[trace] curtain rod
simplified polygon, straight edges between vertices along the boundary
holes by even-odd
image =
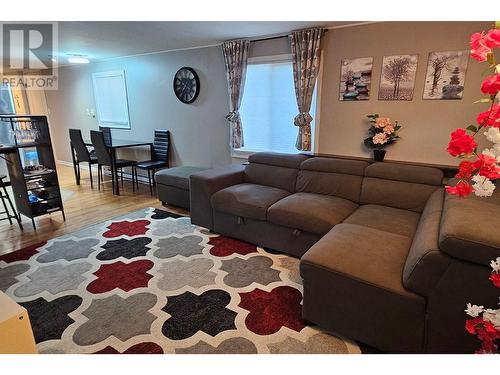
[[[250,39],[250,42],[257,42],[271,40],[284,38],[288,38],[290,34],[288,32],[287,34],[272,36],[260,38],[254,39]],[[328,32],[329,29],[325,28],[323,30],[324,33]]]

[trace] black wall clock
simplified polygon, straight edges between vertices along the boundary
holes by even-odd
[[[200,84],[198,76],[193,68],[187,67],[181,67],[176,73],[174,77],[173,85],[173,89],[175,94],[180,101],[184,103],[191,103],[195,101],[199,93],[200,88]]]

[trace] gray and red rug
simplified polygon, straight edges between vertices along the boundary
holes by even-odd
[[[250,244],[208,233],[204,229],[191,224],[189,218],[178,217],[161,210],[149,208],[61,237],[5,255],[0,257],[0,289],[28,310],[39,353],[360,353],[360,348],[355,343],[307,325],[301,318],[302,285],[298,270],[298,260],[282,254],[275,254]]]

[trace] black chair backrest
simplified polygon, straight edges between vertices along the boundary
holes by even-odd
[[[99,130],[103,133],[105,145],[109,147],[112,145],[112,139],[111,132],[111,128],[107,127],[101,127],[100,125]]]
[[[168,163],[169,152],[170,140],[170,132],[165,129],[155,129],[154,136],[153,150],[154,152],[153,159],[156,160],[164,161]]]
[[[91,158],[90,159],[90,154],[87,148],[84,143],[80,129],[69,129],[70,140],[73,147],[76,152],[77,162],[90,162]]]
[[[98,163],[102,165],[111,166],[111,157],[108,149],[106,146],[104,137],[103,132],[99,131],[90,131],[91,140],[95,150],[98,161]]]

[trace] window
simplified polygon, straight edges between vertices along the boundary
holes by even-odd
[[[295,95],[292,62],[289,56],[287,58],[273,61],[268,58],[264,61],[249,60],[244,91],[240,111],[243,124],[244,147],[235,151],[269,151],[291,153],[298,153],[295,145],[298,132],[298,128],[293,124],[294,118],[298,113]],[[316,94],[314,94],[310,113],[314,118],[316,103]]]
[[[127,94],[124,70],[98,73],[93,74],[93,80],[94,94],[96,105],[99,126],[115,128],[130,129],[129,115]]]

